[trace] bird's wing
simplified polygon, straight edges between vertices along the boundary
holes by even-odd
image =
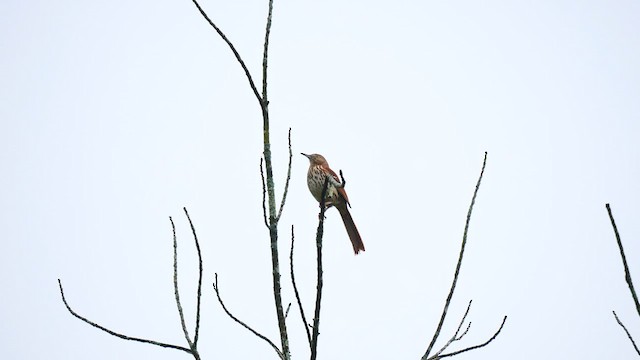
[[[337,188],[338,192],[348,205],[350,206],[349,200],[346,192],[344,188],[340,187],[341,188]],[[342,183],[340,179],[334,171],[328,167],[325,167],[325,169],[338,183]]]

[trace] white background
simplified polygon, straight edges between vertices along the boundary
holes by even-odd
[[[439,345],[449,337],[471,298],[471,331],[453,350],[483,342],[497,329],[504,314],[510,316],[500,336],[485,348],[458,357],[467,359],[631,359],[636,353],[611,313],[614,309],[639,341],[640,323],[624,279],[621,261],[604,204],[611,202],[632,272],[640,284],[640,209],[640,132],[640,5],[634,1],[275,1],[269,71],[272,146],[278,198],[282,195],[287,161],[287,130],[291,126],[294,158],[289,196],[279,229],[285,302],[295,301],[286,270],[291,225],[295,225],[297,276],[309,318],[312,312],[315,283],[315,235],[318,207],[306,188],[307,160],[298,153],[323,153],[334,170],[344,170],[353,214],[368,250],[355,258],[336,210],[328,211],[324,244],[325,278],[319,359],[417,359],[424,353],[438,320],[453,275],[467,210],[485,150],[489,161],[474,213],[460,280]],[[196,265],[194,245],[181,207],[187,206],[200,237],[205,263],[200,349],[204,359],[276,359],[273,349],[225,316],[210,286],[217,271],[225,303],[236,315],[279,344],[272,294],[268,235],[262,221],[259,165],[262,149],[262,124],[258,105],[234,56],[189,1],[7,1],[0,2],[0,188],[2,248],[0,255],[0,359],[46,359],[189,358],[187,354],[114,338],[73,318],[63,306],[56,281],[62,279],[70,305],[81,314],[115,331],[185,346],[172,290],[172,237],[168,216],[173,216],[179,236],[181,295],[191,329],[194,323]],[[202,5],[236,45],[259,83],[267,1],[203,1]],[[288,319],[294,358],[308,358],[308,346],[295,306]]]

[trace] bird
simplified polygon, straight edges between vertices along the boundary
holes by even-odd
[[[310,163],[307,175],[307,184],[310,191],[314,198],[319,202],[321,201],[323,187],[327,176],[331,176],[334,181],[329,180],[325,197],[325,206],[329,207],[333,206],[338,210],[340,214],[356,255],[361,251],[365,251],[364,244],[351,215],[348,209],[351,205],[344,187],[335,185],[340,184],[340,180],[334,171],[330,168],[328,163],[322,155],[318,154],[310,154],[300,153],[308,158]]]

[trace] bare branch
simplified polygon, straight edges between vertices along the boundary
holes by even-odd
[[[629,270],[620,236],[609,204],[606,204],[606,208],[612,225],[620,252],[623,264],[625,275],[625,279],[627,283],[636,307],[639,317],[640,315],[640,303],[637,296],[633,283],[631,275]]]
[[[203,265],[201,249],[194,225],[190,218],[190,217],[185,206],[183,209],[188,220],[191,228],[197,250],[199,267],[199,272],[197,294],[197,301],[196,318],[195,333],[193,343],[193,347],[197,349],[197,344],[199,337],[200,318],[201,308],[201,301],[203,269]]]
[[[169,218],[171,223],[173,235],[173,245],[174,251],[173,255],[174,259],[173,265],[174,273],[173,279],[174,289],[174,293],[177,306],[181,323],[182,328],[185,338],[191,349],[194,349],[194,345],[189,336],[179,295],[178,280],[177,250],[177,240],[175,226],[171,216]]]
[[[269,227],[270,243],[272,266],[272,274],[274,299],[283,356],[286,360],[290,359],[289,342],[284,312],[282,304],[281,284],[279,264],[278,243],[278,222],[272,162],[270,146],[269,113],[268,108],[269,102],[267,94],[267,76],[268,52],[269,38],[271,29],[273,8],[273,0],[269,0],[268,12],[266,26],[262,68],[263,72],[263,87],[262,100],[260,103],[263,120],[263,156],[265,161],[266,173],[266,184],[268,196],[269,208]]]
[[[441,355],[437,358],[443,358],[452,356],[457,355],[461,353],[476,349],[483,347],[487,345],[495,339],[501,331],[506,321],[507,317],[508,316],[504,316],[503,320],[500,326],[493,336],[485,342],[481,344],[473,346],[457,351],[454,352]]]
[[[230,317],[236,322],[248,330],[261,339],[267,342],[276,352],[281,359],[285,358],[283,354],[273,342],[269,339],[263,335],[259,333],[242,321],[237,318],[228,310],[223,301],[220,294],[218,284],[218,276],[216,272],[213,286],[219,302],[226,314]]]
[[[60,279],[58,279],[59,287],[62,300],[65,306],[70,313],[75,317],[88,324],[109,334],[125,340],[135,341],[154,345],[165,348],[169,348],[179,350],[186,352],[195,356],[191,349],[180,346],[159,342],[142,338],[132,337],[118,333],[89,320],[75,312],[69,305],[66,300],[62,284]]]
[[[236,59],[239,63],[244,71],[247,78],[249,82],[251,88],[254,94],[261,106],[263,101],[256,87],[249,70],[238,52],[233,44],[222,31],[208,16],[196,0],[191,0],[195,5],[201,14],[205,19],[214,29],[218,34],[225,42],[229,47],[233,53]]]
[[[299,293],[295,279],[293,262],[294,240],[295,242],[294,231],[294,227],[292,224],[291,231],[291,243],[290,258],[289,256],[290,262],[290,275],[294,291],[295,296],[297,301],[302,320],[306,333],[309,344],[311,348],[311,336],[306,318],[302,304],[301,298]]]
[[[629,332],[625,326],[620,320],[617,315],[615,311],[613,311],[613,314],[615,318],[618,323],[623,329],[631,342],[634,348],[638,355],[640,355],[640,351],[637,346],[634,340]]]
[[[291,128],[289,128],[288,135],[289,160],[288,167],[287,175],[283,194],[279,210],[277,217],[278,222],[281,216],[288,192],[289,185],[290,181],[292,164],[292,160],[293,156],[292,157],[291,136]]]
[[[269,4],[265,34],[262,70],[263,74],[262,85],[262,95],[260,95],[248,69],[244,62],[232,43],[226,36],[210,19],[196,0],[192,0],[200,12],[207,21],[215,30],[222,39],[226,42],[243,69],[253,92],[259,103],[263,119],[263,154],[266,170],[266,190],[268,194],[269,210],[268,221],[266,221],[266,208],[263,204],[263,208],[265,215],[265,223],[269,230],[272,264],[272,271],[274,295],[274,300],[282,348],[283,359],[290,359],[289,343],[284,312],[282,304],[278,250],[278,240],[277,229],[278,219],[276,212],[275,194],[270,144],[269,118],[267,88],[268,48],[272,22],[273,4],[273,0],[269,0]]]
[[[485,152],[483,163],[480,175],[476,185],[468,212],[465,225],[459,258],[455,271],[453,281],[442,312],[440,320],[435,331],[432,339],[425,353],[422,358],[423,360],[428,358],[431,351],[439,335],[447,314],[447,311],[451,301],[457,282],[463,258],[464,252],[466,246],[468,230],[471,218],[472,211],[485,169],[487,157],[487,153]]]
[[[330,176],[326,176],[321,194],[321,198],[319,203],[320,211],[316,237],[317,257],[317,286],[315,308],[312,333],[311,348],[311,360],[315,360],[317,356],[318,337],[319,333],[320,315],[323,280],[322,257],[322,246],[323,228],[326,208],[325,203],[326,195],[328,187]]]
[[[269,229],[270,228],[269,223],[267,219],[266,200],[266,187],[264,174],[263,167],[263,158],[261,158],[260,161],[260,171],[262,182],[262,196],[263,194],[262,201],[263,214],[264,222],[265,226]]]

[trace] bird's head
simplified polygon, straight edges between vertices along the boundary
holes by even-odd
[[[318,154],[310,154],[300,153],[309,159],[311,165],[320,165],[327,164],[327,162],[325,158],[322,155]]]

